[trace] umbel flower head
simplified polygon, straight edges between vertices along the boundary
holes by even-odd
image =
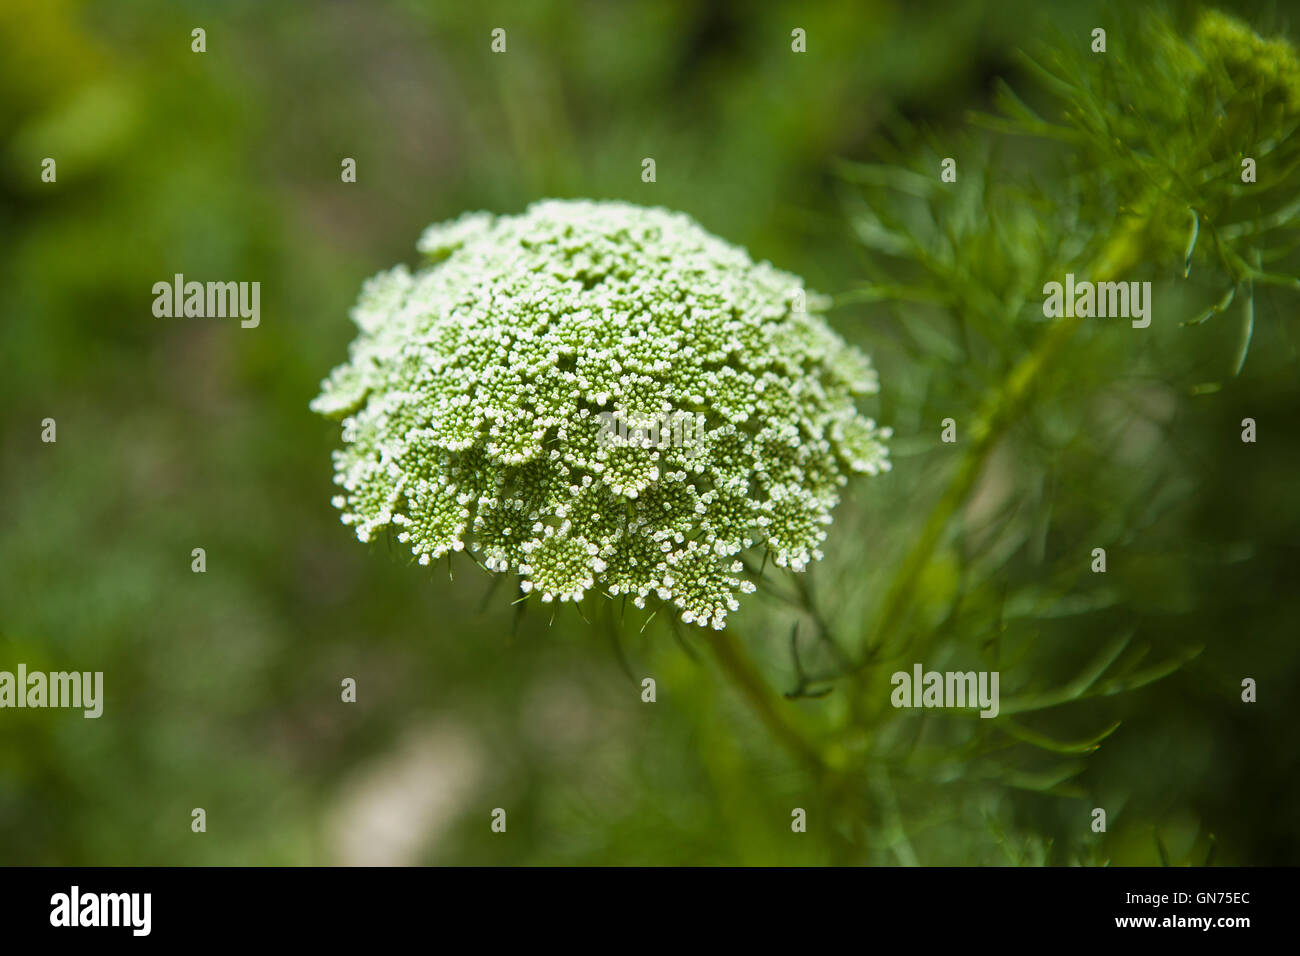
[[[677,607],[684,621],[721,629],[739,594],[753,591],[739,556],[749,548],[765,548],[777,565],[799,571],[823,555],[820,549],[847,474],[887,471],[886,430],[858,412],[854,399],[879,390],[868,357],[846,343],[804,305],[810,300],[798,277],[752,261],[744,251],[713,237],[686,215],[619,202],[542,201],[515,217],[475,213],[427,229],[417,246],[430,262],[416,273],[402,265],[367,280],[351,316],[361,332],[311,408],[342,421],[343,448],[334,453],[338,508],[363,542],[388,528],[424,563],[466,549],[490,571],[518,574],[522,590],[546,601],[580,600],[588,590],[630,596],[640,608],[652,595]],[[688,416],[692,428],[621,441],[610,424]]]

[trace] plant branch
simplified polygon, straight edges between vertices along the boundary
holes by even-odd
[[[742,695],[761,721],[779,742],[806,766],[821,774],[831,768],[821,750],[800,727],[790,720],[782,698],[767,685],[758,669],[750,659],[731,629],[708,630],[706,640],[726,675]]]
[[[1037,384],[1083,322],[1078,316],[1059,320],[1042,336],[1033,350],[1016,365],[996,393],[986,401],[971,432],[971,443],[958,466],[950,485],[931,511],[917,540],[905,557],[884,598],[876,625],[867,638],[865,650],[867,655],[880,650],[898,631],[909,611],[922,576],[952,519],[968,499],[992,450],[1022,413]],[[1086,273],[1093,281],[1111,281],[1139,258],[1141,223],[1129,222],[1108,242]]]

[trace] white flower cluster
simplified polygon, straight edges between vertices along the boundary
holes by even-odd
[[[467,548],[490,570],[520,574],[522,590],[547,600],[578,600],[590,589],[631,596],[641,608],[652,594],[678,608],[684,621],[720,628],[740,593],[755,589],[742,575],[741,551],[766,546],[776,564],[800,571],[817,558],[846,473],[887,471],[886,430],[858,413],[853,400],[879,388],[868,359],[804,309],[803,282],[710,235],[685,215],[618,202],[543,201],[514,217],[476,213],[427,229],[418,246],[433,264],[413,274],[403,265],[368,280],[351,315],[361,332],[311,408],[343,422],[343,448],[335,453],[337,505],[362,541],[391,526],[422,563]],[[602,415],[617,407],[643,414],[703,414],[705,427],[692,449],[601,442]]]

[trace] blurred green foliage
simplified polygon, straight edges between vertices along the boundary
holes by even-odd
[[[1129,189],[1082,164],[1062,177],[1058,145],[971,129],[963,114],[1006,107],[996,78],[1033,90],[1036,73],[1016,55],[1053,31],[1080,43],[1109,15],[1076,3],[433,3],[46,2],[0,6],[0,323],[0,668],[103,670],[107,701],[97,722],[68,711],[0,711],[0,863],[539,863],[692,864],[1204,862],[1297,863],[1300,833],[1287,809],[1299,766],[1285,729],[1294,722],[1299,442],[1293,293],[1255,285],[1253,344],[1235,377],[1241,325],[1220,315],[1184,328],[1224,287],[1183,275],[1182,241],[1136,263],[1156,283],[1157,318],[1145,333],[1104,322],[1083,327],[989,445],[969,490],[918,569],[906,616],[880,617],[967,449],[938,443],[940,419],[972,420],[1042,334],[1033,317],[1038,272],[1082,254]],[[843,302],[831,319],[879,365],[883,392],[871,415],[895,428],[895,470],[841,505],[823,563],[804,582],[777,575],[727,631],[768,691],[766,719],[697,636],[602,605],[517,617],[506,593],[468,563],[430,573],[393,546],[360,547],[330,508],[333,428],[306,407],[354,334],[345,317],[363,278],[413,255],[422,227],[475,207],[510,213],[543,196],[616,198],[679,209]],[[870,248],[891,208],[913,229],[933,214],[895,205],[872,168],[921,167],[959,156],[960,188],[937,196],[931,228],[965,231],[944,281]],[[888,708],[889,672],[917,660],[934,669],[1000,667],[1005,707],[1066,688],[1072,703],[989,722]],[[153,318],[151,286],[174,275],[262,282],[262,324]],[[834,770],[813,771],[772,733],[772,720],[820,746]],[[1144,61],[1112,26],[1110,56],[1140,74]],[[1088,574],[1089,551],[1107,547],[1108,574]],[[1260,680],[1259,704],[1239,702],[1243,676]],[[1088,830],[1093,806],[1108,808],[1108,833]],[[490,54],[489,31],[507,29],[508,54]],[[1238,441],[1244,416],[1259,422],[1258,444]],[[508,834],[489,832],[494,807],[508,809]],[[208,833],[190,833],[191,808],[207,809]],[[808,834],[790,833],[793,807],[808,810]],[[808,31],[808,54],[789,52],[794,26]],[[918,297],[873,294],[883,285],[930,290]],[[358,680],[357,704],[339,702],[342,678]],[[43,157],[57,157],[58,183],[40,182]],[[357,159],[358,183],[340,183],[340,161]],[[640,182],[642,157],[656,158],[658,183]],[[657,703],[640,702],[643,676],[657,679]],[[207,573],[190,573],[193,547],[207,549]],[[39,441],[44,417],[57,419],[58,443]],[[1051,97],[1028,95],[1027,108],[1051,116]],[[190,52],[192,28],[207,30],[207,53]],[[1175,22],[1189,30],[1195,9],[1174,6]],[[1285,25],[1250,11],[1265,34]]]

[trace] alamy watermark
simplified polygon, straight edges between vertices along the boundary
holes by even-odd
[[[57,893],[51,896],[50,925],[54,927],[124,927],[132,929],[132,934],[137,937],[148,936],[151,931],[151,892],[116,893],[82,893],[78,885],[72,885],[68,893]]]
[[[215,318],[240,317],[242,328],[256,328],[260,322],[260,282],[213,282],[185,281],[183,274],[177,273],[172,282],[162,281],[153,284],[152,291],[154,295],[153,314],[157,317]]]
[[[1043,288],[1044,299],[1043,314],[1047,318],[1074,317],[1119,317],[1132,319],[1132,328],[1147,328],[1151,323],[1151,282],[1075,282],[1074,274],[1068,273],[1064,284],[1054,281],[1046,283]]]
[[[895,672],[890,679],[894,689],[891,694],[891,703],[896,708],[912,707],[921,708],[980,708],[980,718],[992,718],[998,715],[1000,706],[999,690],[1000,672],[952,672],[924,671],[921,663],[915,663],[911,674],[905,671]]]
[[[630,414],[620,410],[599,413],[597,417],[601,424],[597,439],[600,447],[664,448],[668,447],[685,448],[692,457],[702,452],[699,442],[704,432],[705,416],[701,413],[666,412],[648,415]]]
[[[103,672],[28,672],[25,664],[19,663],[16,672],[0,671],[0,708],[64,708],[83,709],[86,719],[100,718],[103,708]]]

